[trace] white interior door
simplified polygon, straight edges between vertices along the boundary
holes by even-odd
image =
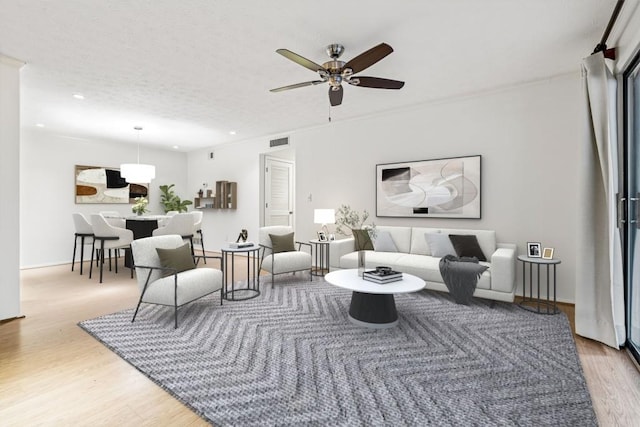
[[[265,203],[264,210],[265,226],[276,225],[284,225],[293,226],[293,194],[294,166],[293,162],[267,157],[265,160]]]

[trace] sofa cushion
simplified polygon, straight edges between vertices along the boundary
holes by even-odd
[[[376,232],[386,231],[390,233],[397,248],[397,251],[400,252],[409,253],[411,244],[412,227],[394,226],[376,226]]]
[[[439,229],[433,228],[429,228],[413,227],[411,235],[411,239],[410,252],[408,253],[419,255],[432,255],[431,250],[424,236],[425,233],[440,233]]]
[[[426,281],[438,283],[444,283],[440,271],[439,266],[440,258],[435,257],[410,254],[401,254],[401,257],[395,259],[388,265],[396,270],[401,272],[414,275]],[[485,289],[491,289],[491,267],[483,272],[477,283],[476,288]],[[490,267],[490,263],[480,262],[481,265]]]
[[[458,235],[450,234],[449,237],[453,246],[458,257],[471,257],[475,258],[479,261],[487,261],[486,257],[479,245],[476,235]]]
[[[396,265],[398,259],[400,259],[405,254],[397,252],[385,252],[365,251],[365,264],[367,269],[374,268],[378,266],[392,266]],[[352,252],[345,255],[340,258],[340,263],[339,267],[343,269],[351,269],[358,268],[358,251]]]
[[[439,258],[448,255],[456,255],[455,250],[448,235],[444,234],[436,233],[425,233],[424,236],[429,247],[433,257]]]
[[[391,235],[388,231],[384,231],[380,230],[376,234],[375,238],[373,242],[375,251],[382,252],[397,252],[398,250],[393,239]]]

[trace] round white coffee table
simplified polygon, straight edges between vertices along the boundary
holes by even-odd
[[[394,294],[415,292],[423,289],[426,285],[424,280],[404,272],[402,280],[384,284],[379,284],[365,280],[359,276],[357,269],[347,269],[330,272],[324,277],[327,282],[335,286],[347,289],[353,290],[349,313],[350,320],[355,324],[377,329],[393,327],[398,323],[398,317],[395,303]]]

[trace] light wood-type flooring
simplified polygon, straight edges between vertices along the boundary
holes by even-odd
[[[207,425],[204,421],[127,363],[77,326],[79,321],[133,307],[137,304],[138,288],[124,267],[118,274],[106,271],[103,284],[99,284],[96,276],[90,280],[86,271],[82,277],[77,270],[72,273],[69,265],[27,270],[21,272],[23,318],[0,323],[0,426],[62,425],[67,426],[190,426]],[[599,422],[603,426],[640,426],[640,374],[626,353],[612,349],[593,341],[576,337],[577,347]],[[241,263],[236,262],[236,279],[242,278]],[[570,306],[561,306],[572,320],[574,309]]]

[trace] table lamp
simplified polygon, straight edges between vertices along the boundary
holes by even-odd
[[[327,224],[335,224],[335,209],[314,209],[314,224],[322,224],[321,230],[328,234]]]

